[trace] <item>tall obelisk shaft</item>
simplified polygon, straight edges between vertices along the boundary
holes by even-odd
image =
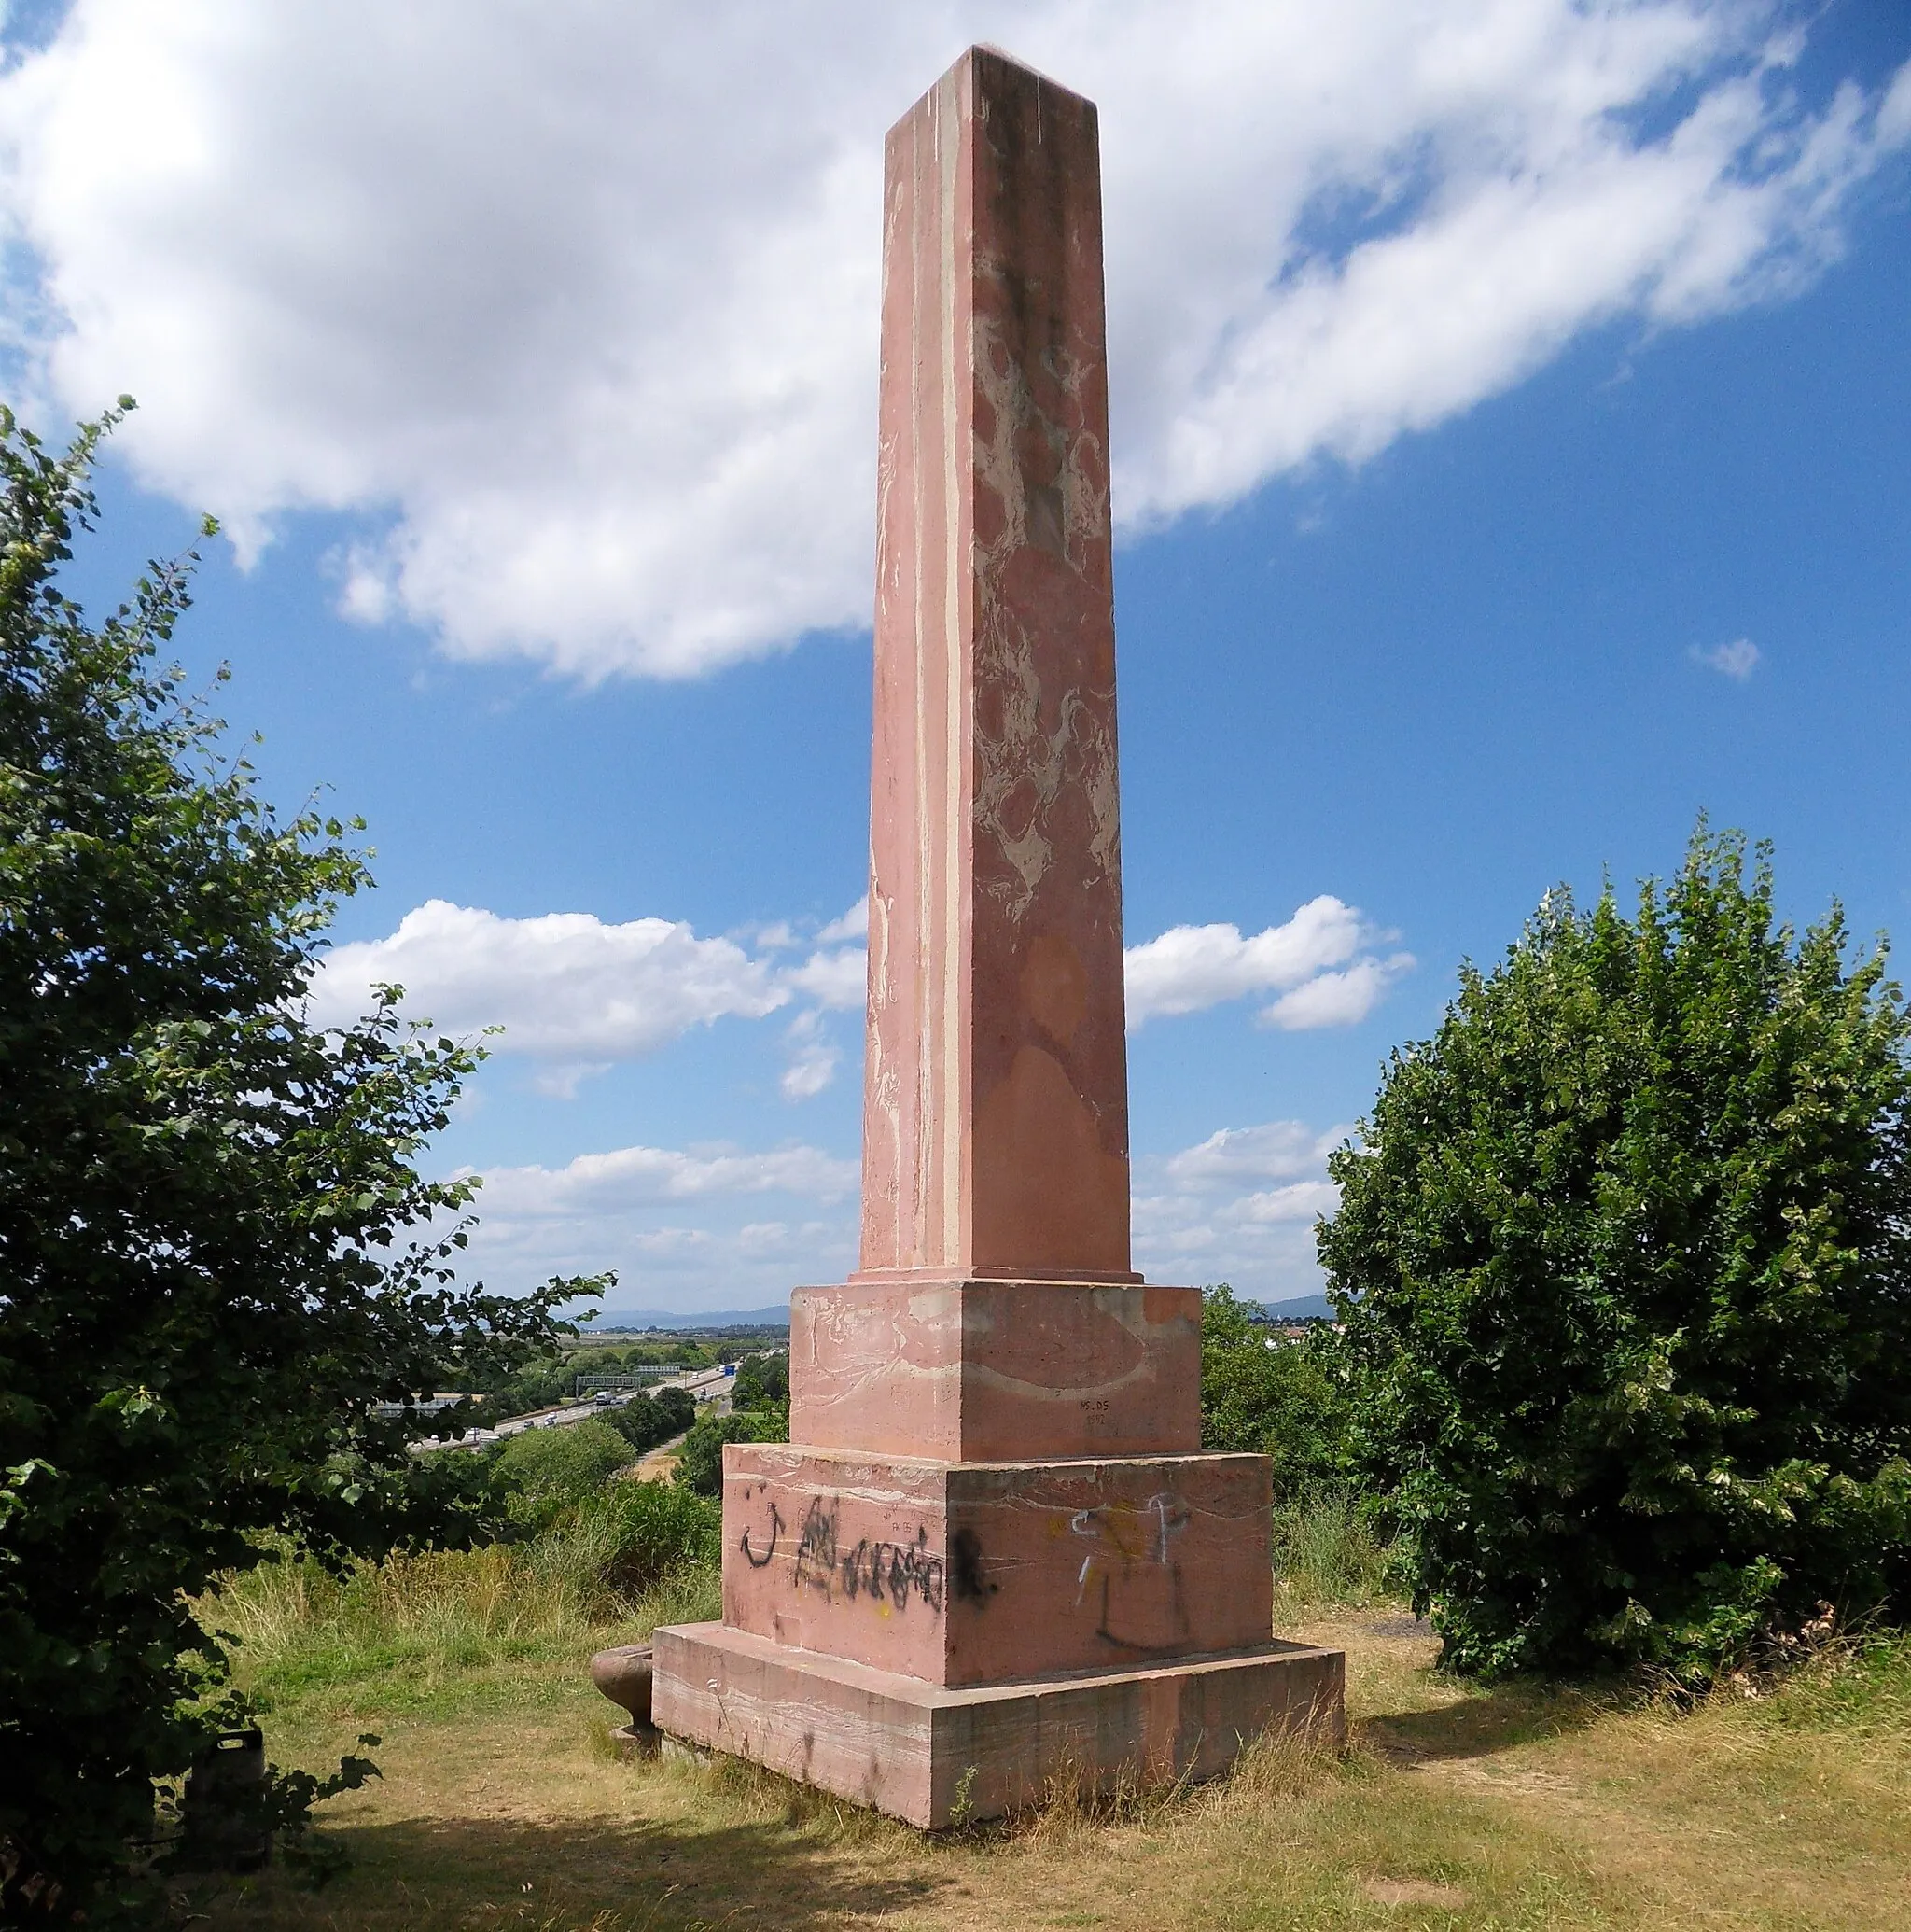
[[[1266,1725],[1338,1738],[1343,1661],[1337,1654],[1273,1641],[1269,1459],[1200,1452],[1198,1290],[1139,1284],[1130,1267],[1112,630],[1096,130],[1094,106],[988,49],[971,49],[890,134],[887,173],[863,1271],[848,1283],[797,1288],[791,1301],[789,1442],[724,1448],[722,1621],[657,1630],[653,1708],[660,1728],[931,1827],[1003,1813],[1065,1785],[1099,1790],[1212,1776]]]
[[[896,1275],[1131,1282],[1107,391],[1097,126],[1094,105],[984,48],[969,52],[888,135],[880,421],[869,1010],[860,1280]]]

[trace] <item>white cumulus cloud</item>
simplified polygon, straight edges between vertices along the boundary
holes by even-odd
[[[1259,1016],[1262,1022],[1289,1031],[1357,1024],[1368,1015],[1395,979],[1412,969],[1416,962],[1411,953],[1396,953],[1384,959],[1367,956],[1344,970],[1324,973],[1286,993],[1263,1010]]]
[[[822,1008],[835,1010],[858,1010],[864,1007],[867,990],[867,954],[862,946],[816,950],[802,964],[785,969],[781,975],[782,983],[814,1000]]]
[[[614,925],[578,912],[516,919],[435,899],[407,914],[391,936],[341,945],[323,959],[308,1008],[314,1025],[344,1025],[370,1008],[375,985],[402,986],[405,1010],[453,1036],[501,1027],[494,1050],[535,1060],[538,1086],[562,1098],[574,1094],[581,1079],[618,1062],[647,1057],[692,1029],[724,1018],[758,1019],[805,1001],[785,1034],[790,1060],[780,1084],[788,1099],[806,1099],[829,1085],[842,1056],[818,1017],[824,1011],[862,1006],[865,955],[860,947],[818,948],[796,965],[779,964],[774,956],[798,944],[787,921],[756,931],[754,954],[728,937],[699,937],[688,923],[651,917]]]
[[[860,1173],[857,1165],[805,1144],[754,1154],[728,1147],[680,1150],[636,1146],[578,1156],[561,1169],[530,1166],[485,1169],[480,1205],[483,1214],[516,1218],[620,1211],[657,1202],[781,1192],[834,1203],[856,1190]]]
[[[1326,1176],[1326,1156],[1355,1131],[1345,1124],[1321,1128],[1291,1119],[1219,1131],[1171,1156],[1138,1157],[1135,1164],[1134,1237],[1137,1264],[1151,1281],[1203,1284],[1226,1280],[1245,1297],[1277,1300],[1318,1293],[1323,1280],[1315,1256],[1314,1224],[1338,1208],[1338,1187]]]
[[[1164,1165],[1167,1176],[1178,1184],[1193,1189],[1262,1180],[1285,1179],[1319,1170],[1327,1154],[1352,1131],[1340,1125],[1320,1132],[1299,1121],[1285,1120],[1249,1127],[1221,1129],[1200,1143],[1168,1158]]]
[[[0,76],[0,239],[17,268],[4,340],[47,411],[91,412],[123,389],[143,402],[119,441],[145,483],[225,517],[243,551],[257,551],[284,513],[328,508],[361,519],[338,560],[342,609],[364,623],[408,617],[465,655],[524,654],[577,675],[687,676],[869,616],[882,133],[967,41],[996,40],[1099,101],[1102,113],[1117,515],[1132,529],[1228,500],[1321,455],[1356,462],[1519,381],[1587,329],[1621,319],[1649,333],[1796,289],[1837,252],[1849,192],[1911,139],[1911,67],[1880,95],[1850,84],[1812,96],[1796,77],[1795,9],[1761,0],[862,0],[655,8],[612,0],[74,0],[52,40]]]
[[[818,1013],[814,1010],[798,1015],[786,1030],[785,1040],[788,1061],[778,1084],[785,1098],[792,1101],[806,1099],[823,1091],[833,1081],[841,1057],[840,1048],[824,1031]]]
[[[869,920],[869,901],[867,893],[840,917],[825,925],[816,935],[816,944],[823,948],[854,939],[866,939]]]
[[[840,1280],[853,1264],[858,1165],[811,1145],[798,1144],[760,1151],[717,1145],[681,1149],[633,1146],[581,1155],[561,1167],[525,1166],[484,1169],[465,1267],[497,1290],[521,1293],[553,1275],[595,1274],[611,1267],[620,1278],[607,1307],[682,1309],[766,1305],[785,1299],[793,1281]]]
[[[1233,1212],[1244,1222],[1257,1225],[1294,1223],[1311,1224],[1318,1217],[1332,1213],[1339,1204],[1339,1188],[1329,1181],[1292,1183],[1275,1189],[1258,1192],[1234,1203]]]
[[[1375,937],[1360,912],[1332,895],[1320,895],[1300,906],[1288,921],[1245,937],[1234,923],[1178,927],[1125,951],[1127,1025],[1134,1031],[1154,1016],[1190,1014],[1253,993],[1279,990],[1283,995],[1261,1013],[1262,1022],[1290,1030],[1356,1023],[1371,1011],[1391,981],[1415,964],[1411,955],[1400,953],[1384,961],[1370,955],[1355,959],[1362,945]]]
[[[655,1053],[693,1029],[727,1018],[758,1020],[795,1007],[783,1036],[782,1094],[792,1102],[812,1098],[832,1084],[844,1057],[828,1015],[861,1010],[866,995],[866,946],[817,942],[852,939],[867,911],[861,903],[803,941],[792,922],[777,921],[750,932],[754,951],[728,936],[699,936],[689,923],[654,917],[612,924],[580,912],[516,918],[434,899],[408,913],[387,938],[342,944],[325,958],[314,979],[308,1013],[314,1025],[344,1025],[370,1009],[377,985],[401,986],[405,1011],[456,1037],[499,1029],[493,1050],[534,1061],[538,1087],[569,1098],[587,1076]],[[1245,938],[1234,924],[1176,927],[1125,953],[1126,992],[1131,1029],[1156,1015],[1187,1014],[1255,992],[1281,993],[1258,1017],[1285,1030],[1353,1024],[1365,1016],[1413,959],[1402,952],[1382,959],[1359,948],[1374,936],[1359,911],[1325,894],[1303,905],[1288,922]]]
[[[343,1023],[366,1009],[377,983],[403,986],[408,1008],[454,1035],[502,1025],[501,1050],[540,1059],[555,1090],[568,1091],[580,1072],[653,1052],[690,1029],[729,1015],[761,1018],[791,999],[770,967],[726,938],[699,938],[688,925],[655,917],[607,925],[586,914],[554,914],[518,920],[434,899],[407,914],[389,938],[342,945],[326,958],[314,983],[311,1012],[316,1024]]]

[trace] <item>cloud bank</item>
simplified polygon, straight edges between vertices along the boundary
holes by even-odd
[[[674,1149],[634,1146],[579,1156],[562,1168],[506,1167],[483,1170],[465,1266],[496,1290],[523,1293],[551,1276],[617,1271],[620,1282],[610,1306],[656,1305],[685,1310],[781,1301],[794,1281],[841,1279],[854,1263],[858,1166],[808,1144],[794,1144],[758,1153],[728,1146]]]
[[[1284,1299],[1318,1292],[1322,1279],[1315,1255],[1315,1223],[1338,1206],[1338,1188],[1326,1177],[1326,1156],[1354,1131],[1344,1123],[1320,1130],[1294,1119],[1221,1130],[1196,1145],[1166,1157],[1137,1158],[1133,1206],[1136,1263],[1151,1281],[1201,1284],[1227,1281],[1246,1298]]]
[[[864,953],[858,946],[818,946],[797,964],[779,963],[775,956],[798,944],[788,924],[758,935],[755,955],[729,937],[698,937],[689,924],[653,917],[609,925],[586,913],[553,914],[519,920],[435,899],[407,914],[388,938],[342,945],[324,958],[307,1008],[314,1025],[345,1025],[370,1007],[380,985],[403,987],[406,1011],[462,1038],[501,1028],[493,1048],[536,1061],[539,1086],[560,1097],[572,1095],[581,1078],[621,1061],[646,1057],[694,1029],[728,1017],[760,1019],[799,1001],[810,1002],[787,1031],[791,1064],[781,1084],[788,1098],[805,1099],[828,1085],[840,1056],[821,1029],[820,1013],[863,1004]],[[843,933],[845,920],[836,920],[816,936]]]
[[[484,1170],[467,1265],[496,1289],[521,1293],[551,1275],[619,1270],[614,1304],[695,1309],[781,1301],[793,1282],[840,1280],[855,1265],[858,1168],[813,1145],[795,1143],[763,1152],[717,1145],[684,1150],[635,1146],[579,1156],[562,1167],[500,1167]],[[1320,1277],[1314,1256],[1314,1223],[1337,1206],[1337,1191],[1325,1176],[1325,1158],[1351,1129],[1284,1120],[1216,1133],[1174,1155],[1136,1160],[1134,1211],[1136,1263],[1152,1281],[1203,1284],[1227,1279],[1243,1296],[1277,1299],[1318,1292]]]
[[[456,1037],[501,1028],[493,1050],[531,1060],[541,1090],[568,1098],[590,1074],[656,1053],[690,1031],[727,1018],[756,1020],[796,1008],[782,1034],[784,1098],[801,1102],[830,1085],[845,1056],[828,1016],[863,1009],[866,980],[866,901],[805,938],[787,920],[753,932],[753,951],[732,936],[699,937],[688,923],[653,917],[614,924],[577,912],[515,919],[435,899],[409,912],[387,938],[343,944],[323,959],[307,1010],[318,1026],[345,1025],[371,1007],[378,986],[403,987],[405,1011]],[[1415,964],[1411,955],[1361,952],[1377,936],[1357,910],[1328,894],[1302,905],[1289,921],[1244,938],[1235,925],[1180,926],[1125,952],[1130,1029],[1152,1017],[1189,1014],[1258,992],[1281,995],[1259,1012],[1260,1023],[1289,1030],[1352,1025],[1366,1017],[1393,981]]]
[[[1849,193],[1911,139],[1911,67],[1883,91],[1801,92],[1794,9],[1769,0],[950,0],[637,8],[617,0],[415,0],[401,8],[367,0],[76,0],[52,42],[0,76],[0,240],[14,269],[5,344],[48,412],[91,413],[123,389],[143,401],[119,443],[146,484],[223,515],[243,552],[256,552],[287,511],[354,511],[363,532],[338,558],[347,615],[427,625],[453,654],[524,655],[578,677],[694,675],[869,616],[881,134],[967,41],[994,39],[1099,101],[1103,118],[1117,516],[1131,531],[1221,503],[1320,457],[1356,462],[1519,381],[1591,327],[1678,328],[1799,287],[1837,253]]]

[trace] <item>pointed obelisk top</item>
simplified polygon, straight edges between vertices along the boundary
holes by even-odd
[[[1098,135],[1095,105],[990,48],[971,48],[890,133],[886,148],[872,832],[871,961],[865,1113],[862,1274],[1130,1281],[1128,1164]]]

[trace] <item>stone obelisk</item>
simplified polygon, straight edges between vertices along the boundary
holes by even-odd
[[[1260,1456],[1199,1454],[1199,1291],[1145,1286],[1131,1267],[1107,397],[1097,126],[1094,105],[990,49],[971,49],[890,133],[886,151],[861,1267],[846,1284],[792,1296],[791,1444],[725,1449],[723,1622],[658,1631],[654,1716],[668,1734],[753,1760],[926,1827],[1004,1813],[1065,1779],[1086,1784],[1211,1775],[1270,1723],[1338,1733],[1343,1701],[1340,1654],[1270,1640],[1269,1464]]]

